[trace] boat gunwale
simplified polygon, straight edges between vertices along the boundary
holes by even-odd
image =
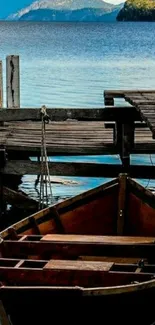
[[[33,290],[40,291],[38,290],[58,291],[66,291],[70,292],[77,291],[77,293],[81,293],[81,296],[85,297],[90,296],[103,296],[123,294],[133,293],[133,292],[145,290],[155,288],[155,279],[154,279],[147,281],[136,284],[132,284],[116,286],[106,287],[98,287],[94,288],[92,287],[86,288],[78,286],[6,286],[2,285],[0,288],[0,295],[2,291],[13,290],[17,291],[24,290],[24,291]]]

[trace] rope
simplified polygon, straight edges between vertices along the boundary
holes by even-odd
[[[46,205],[48,205],[48,184],[49,186],[50,192],[50,196],[52,199],[52,189],[50,180],[50,176],[48,162],[47,150],[46,137],[46,124],[48,124],[50,119],[49,116],[46,111],[46,106],[42,106],[41,111],[41,125],[42,129],[41,146],[41,173],[40,186],[39,205],[39,209],[41,209],[45,206],[44,205],[46,199]]]

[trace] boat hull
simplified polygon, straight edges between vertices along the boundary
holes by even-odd
[[[35,288],[5,289],[1,294],[1,295],[5,309],[10,318],[13,325],[40,324],[52,324],[55,320],[58,324],[61,322],[69,324],[79,324],[84,323],[84,320],[91,321],[95,318],[95,322],[101,322],[108,325],[111,324],[136,324],[152,325],[155,319],[154,303],[155,295],[155,287],[149,289],[139,290],[132,292],[125,292],[121,294],[84,295],[78,288],[73,290],[65,289]]]

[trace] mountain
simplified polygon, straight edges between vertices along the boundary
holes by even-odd
[[[34,2],[29,6],[8,17],[7,20],[11,20],[42,21],[93,21],[116,20],[118,13],[122,7],[122,5],[115,5],[105,2],[101,0],[42,0]]]
[[[21,21],[53,21],[60,22],[64,21],[69,22],[95,22],[108,21],[112,21],[116,20],[119,10],[113,10],[113,11],[106,14],[104,10],[100,9],[87,8],[83,8],[83,9],[76,10],[70,11],[72,10],[58,10],[40,9],[31,11],[25,14],[18,19]]]
[[[123,7],[118,14],[117,19],[119,21],[155,21],[155,0],[127,0]]]

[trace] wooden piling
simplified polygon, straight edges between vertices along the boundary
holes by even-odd
[[[2,61],[0,61],[0,108],[4,107],[3,106],[3,72]]]
[[[126,123],[122,125],[122,152],[121,157],[123,165],[125,169],[125,172],[127,172],[130,164],[130,152],[131,152],[134,145],[134,123],[132,122],[128,123]]]
[[[19,56],[16,55],[6,56],[6,92],[7,108],[20,108],[20,83],[19,60]]]

